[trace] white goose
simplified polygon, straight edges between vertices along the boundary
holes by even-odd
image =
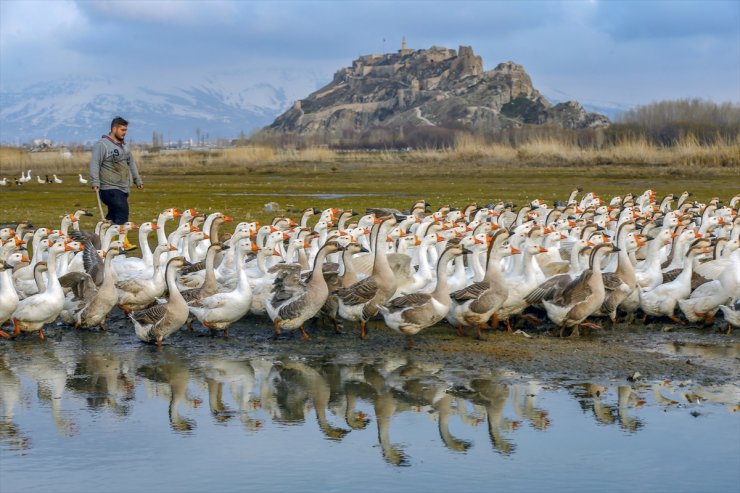
[[[640,289],[640,299],[641,307],[646,316],[666,316],[675,322],[680,324],[684,323],[674,313],[678,300],[687,298],[691,292],[691,280],[694,263],[698,258],[710,250],[705,247],[691,247],[688,252],[684,267],[681,273],[672,281],[661,284],[651,290]]]
[[[20,252],[13,252],[5,262],[0,263],[0,326],[9,320],[10,316],[15,310],[19,301],[19,297],[15,290],[14,284],[11,276],[12,272],[13,266],[23,262],[29,262],[28,258]]]
[[[31,296],[20,301],[11,317],[14,324],[13,336],[17,336],[21,331],[28,332],[38,331],[40,339],[44,340],[43,327],[57,318],[64,305],[64,293],[56,274],[56,256],[72,248],[62,241],[58,241],[49,248],[48,272],[46,288],[44,292]],[[0,336],[8,338],[8,334],[2,332]]]
[[[88,180],[83,177],[82,174],[79,174],[79,183],[83,185],[88,183]]]
[[[141,258],[135,257],[127,257],[117,256],[112,264],[119,278],[122,280],[135,277],[146,277],[150,276],[153,263],[153,253],[149,244],[148,236],[151,232],[160,230],[160,226],[151,222],[144,222],[139,226],[138,241],[142,254]]]
[[[56,174],[53,174],[53,179],[54,183],[59,184],[63,183],[63,180],[59,179]]]
[[[217,293],[207,297],[194,300],[190,305],[190,312],[206,327],[213,330],[224,330],[224,336],[228,336],[228,330],[231,325],[248,313],[252,299],[252,293],[244,266],[244,260],[249,242],[245,240],[237,245],[237,260],[236,264],[237,284],[234,290],[223,293]]]
[[[507,330],[511,332],[510,316],[521,313],[526,308],[528,304],[525,299],[530,292],[537,287],[540,281],[534,268],[534,256],[548,251],[545,248],[531,241],[527,241],[521,249],[524,258],[522,275],[516,276],[505,275],[505,282],[509,286],[509,290],[507,298],[498,311],[499,318],[505,321],[507,326]]]
[[[678,304],[689,322],[695,323],[701,320],[708,324],[712,323],[714,315],[721,305],[726,305],[731,300],[740,296],[740,245],[737,239],[728,242],[729,251],[726,266],[719,278],[703,284],[694,290],[688,299],[679,299]]]

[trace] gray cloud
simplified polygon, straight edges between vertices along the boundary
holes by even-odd
[[[80,74],[109,76],[118,72],[144,86],[166,78],[184,82],[194,78],[244,75],[253,81],[277,72],[300,78],[302,73],[324,74],[327,83],[333,71],[348,64],[359,55],[399,49],[402,36],[406,36],[411,47],[472,45],[489,69],[501,61],[512,60],[525,65],[537,86],[547,87],[582,98],[639,103],[678,95],[740,101],[740,5],[735,1],[687,2],[676,1],[606,2],[539,1],[453,2],[431,1],[320,2],[152,1],[97,0],[54,2],[0,2],[0,86],[29,84],[35,80]]]

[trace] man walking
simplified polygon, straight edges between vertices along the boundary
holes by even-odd
[[[128,143],[124,141],[129,123],[121,117],[112,119],[110,133],[102,136],[100,140],[93,146],[91,161],[89,167],[92,189],[99,194],[100,199],[109,208],[105,218],[116,224],[123,224],[128,221],[129,213],[128,197],[132,183],[136,185],[138,189],[143,189],[144,185],[140,176]],[[137,247],[129,243],[124,235],[124,246],[126,250]]]

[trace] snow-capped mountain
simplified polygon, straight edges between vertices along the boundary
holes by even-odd
[[[159,133],[165,141],[194,140],[198,137],[212,139],[237,137],[242,132],[248,135],[251,131],[268,124],[297,98],[316,89],[323,82],[316,78],[290,78],[283,74],[270,83],[262,82],[249,83],[243,80],[211,79],[205,78],[197,83],[185,87],[171,82],[143,85],[110,78],[80,78],[43,82],[16,91],[0,90],[0,144],[22,144],[37,139],[48,139],[58,143],[82,143],[95,141],[104,133],[113,117],[120,115],[130,121],[128,137],[133,142],[151,142],[154,131]]]

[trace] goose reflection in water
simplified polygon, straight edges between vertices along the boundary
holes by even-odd
[[[611,425],[618,423],[621,428],[628,432],[635,432],[643,427],[643,422],[628,413],[631,408],[642,406],[645,402],[633,390],[632,386],[618,386],[617,391],[618,402],[616,406],[603,402],[608,392],[608,387],[593,383],[580,383],[569,386],[569,390],[574,396],[584,412],[591,411],[597,422],[603,425]]]
[[[82,354],[75,366],[72,377],[67,381],[67,388],[74,393],[78,394],[85,398],[90,409],[110,408],[116,415],[127,416],[131,410],[131,403],[134,398],[135,385],[132,376],[127,373],[127,368],[119,355],[106,351],[92,350]]]
[[[208,358],[200,363],[199,373],[203,376],[208,392],[209,409],[217,423],[225,423],[233,417],[237,415],[247,431],[255,431],[263,425],[261,421],[252,417],[251,412],[259,407],[259,401],[253,397],[256,375],[252,364],[247,360],[234,360],[218,358]],[[229,388],[229,393],[237,409],[231,409],[223,402],[225,386]]]
[[[137,368],[136,375],[144,379],[145,387],[149,396],[153,398],[161,397],[169,401],[168,412],[169,421],[171,429],[178,433],[189,434],[197,427],[194,419],[180,416],[180,409],[182,405],[195,409],[202,403],[201,399],[192,397],[189,392],[190,373],[187,361],[175,351],[169,351],[165,353],[157,353],[155,361],[147,361]],[[151,354],[148,347],[139,351]]]
[[[0,385],[0,443],[5,443],[12,450],[23,453],[30,448],[31,444],[30,438],[27,437],[14,422],[15,409],[23,399],[22,390],[19,377],[8,367],[7,360],[7,355],[3,353],[0,357],[0,381],[2,381],[2,385]]]
[[[60,435],[70,437],[77,434],[78,426],[76,422],[68,417],[62,406],[64,394],[72,362],[68,362],[59,358],[57,354],[59,348],[25,344],[14,345],[14,351],[7,353],[6,365],[13,369],[19,377],[26,377],[36,382],[36,394],[38,401],[48,405],[51,410],[54,425]]]
[[[16,344],[13,352],[0,354],[0,442],[8,449],[22,451],[31,447],[31,439],[20,430],[13,418],[33,399],[23,388],[30,381],[37,386],[37,401],[49,405],[55,425],[63,436],[74,436],[77,426],[62,406],[71,407],[65,397],[82,397],[88,411],[108,410],[126,420],[143,397],[167,400],[169,425],[174,433],[193,436],[197,426],[196,417],[204,413],[196,410],[205,398],[214,424],[222,426],[240,425],[248,433],[264,432],[267,423],[282,425],[303,425],[314,412],[319,431],[328,440],[341,443],[349,434],[370,432],[374,420],[382,460],[394,466],[412,465],[409,447],[393,440],[393,419],[406,412],[433,419],[442,445],[453,454],[465,454],[476,445],[473,432],[485,420],[492,451],[505,457],[516,453],[515,433],[523,424],[543,433],[551,427],[550,413],[536,402],[546,385],[513,373],[494,370],[475,373],[417,360],[410,355],[376,360],[326,357],[297,359],[286,357],[223,358],[212,354],[193,357],[187,350],[174,348],[159,352],[143,346],[132,352],[115,352],[97,342],[98,335],[93,334],[80,346],[76,342],[47,346]],[[736,403],[736,387],[730,386],[718,390],[695,388],[690,394],[683,385],[662,382],[619,385],[610,393],[608,387],[590,382],[557,386],[564,389],[598,425],[617,426],[631,434],[643,429],[644,423],[633,414],[648,399],[660,406],[679,408],[678,401],[695,402],[710,398],[725,403]],[[137,396],[137,384],[146,391]]]
[[[319,370],[301,362],[286,359],[279,362],[280,370],[280,383],[277,388],[278,392],[278,401],[284,411],[280,421],[287,423],[305,421],[305,411],[309,408],[309,402],[315,411],[318,424],[320,429],[329,440],[341,441],[351,430],[332,425],[329,420],[327,415],[331,394],[329,383],[326,378]]]

